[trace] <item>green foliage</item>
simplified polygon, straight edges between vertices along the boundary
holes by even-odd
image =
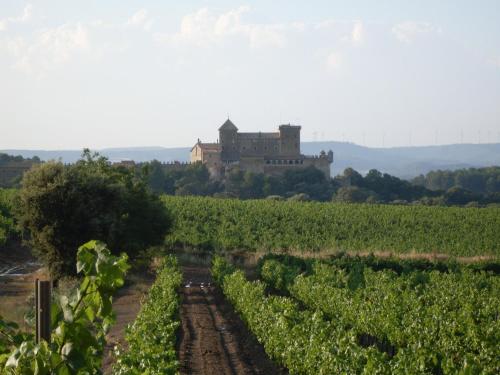
[[[228,197],[236,197],[242,199],[252,199],[263,198],[271,195],[290,196],[298,195],[302,201],[306,197],[315,200],[325,201],[330,200],[334,190],[334,186],[331,181],[327,180],[323,172],[311,166],[303,169],[288,170],[281,176],[270,176],[259,173],[245,172],[235,168],[228,173],[223,181],[210,180],[208,170],[204,164],[196,163],[176,168],[171,165],[167,166],[155,160],[151,162],[141,164],[140,168],[151,188],[156,192],[162,192],[172,195],[194,195]]]
[[[451,188],[456,187],[468,190],[473,193],[481,194],[488,193],[496,193],[500,192],[500,166],[492,166],[494,167],[460,169],[454,171],[444,170],[431,171],[425,175],[417,176],[412,182],[416,185],[420,185],[432,190],[441,190],[445,191]]]
[[[287,266],[277,260],[271,259],[266,261],[259,264],[259,273],[264,280],[272,280],[270,286],[277,290],[286,291],[288,286],[294,281],[295,277],[301,273],[301,268],[299,267]]]
[[[287,368],[290,374],[315,374],[355,374],[359,373],[382,374],[390,373],[391,363],[387,354],[379,352],[376,348],[364,348],[358,345],[356,337],[351,332],[343,330],[333,322],[326,321],[322,313],[301,309],[297,303],[291,298],[274,296],[266,296],[264,284],[260,281],[248,282],[241,270],[231,273],[215,275],[217,280],[223,280],[221,286],[225,295],[245,322],[250,330],[263,345],[267,354],[279,364]],[[394,374],[423,373],[415,368],[403,367]]]
[[[0,166],[3,165],[13,162],[19,163],[20,162],[27,162],[25,161],[36,163],[40,163],[40,160],[38,156],[35,156],[31,158],[24,158],[20,155],[15,156],[3,153],[0,153]]]
[[[222,285],[225,275],[233,273],[235,271],[235,267],[233,266],[223,258],[219,256],[217,256],[213,258],[211,272],[214,279],[218,284]]]
[[[77,272],[84,276],[77,290],[70,296],[62,296],[57,303],[53,303],[51,309],[52,331],[50,344],[45,341],[35,344],[33,335],[20,333],[15,324],[3,322],[0,318],[0,374],[101,374],[101,368],[103,351],[106,343],[105,336],[115,319],[112,309],[112,294],[124,284],[125,274],[128,268],[127,257],[124,253],[119,257],[113,256],[102,242],[90,241],[79,248],[77,255]]]
[[[463,189],[459,187],[453,187],[448,189],[443,196],[444,203],[448,205],[466,205],[471,202],[481,199],[481,197],[467,190]]]
[[[150,290],[147,299],[143,304],[135,321],[127,329],[126,338],[128,345],[128,350],[116,349],[115,353],[117,360],[114,366],[114,374],[119,375],[147,374],[151,375],[170,374],[178,374],[179,365],[175,349],[176,337],[176,332],[180,324],[178,316],[179,302],[178,289],[183,279],[175,257],[170,256],[163,259],[163,264],[159,267],[157,279]]]
[[[0,168],[4,167],[8,167],[7,173],[0,173],[0,188],[15,188],[19,187],[20,182],[22,178],[23,171],[29,169],[32,165],[40,163],[40,159],[36,156],[32,158],[24,158],[20,155],[16,156],[10,155],[4,153],[0,153]]]
[[[59,162],[49,162],[41,165],[26,173],[23,178],[17,214],[21,227],[30,233],[29,242],[38,256],[45,262],[54,278],[75,273],[75,248],[80,244],[93,238],[107,242],[111,250],[121,249],[132,255],[145,248],[162,243],[164,236],[171,224],[171,219],[167,210],[156,196],[149,192],[144,182],[136,177],[131,169],[112,167],[106,159],[85,151],[81,160],[72,165],[64,165]]]
[[[292,249],[310,251],[333,249],[356,251],[370,251],[388,250],[397,253],[415,252],[420,253],[445,253],[453,256],[500,255],[500,238],[497,233],[500,226],[500,211],[496,208],[475,209],[471,208],[351,204],[304,202],[283,202],[268,200],[241,201],[230,199],[221,200],[212,198],[163,196],[163,201],[176,218],[173,231],[167,238],[168,243],[210,249],[281,250]]]
[[[374,169],[370,170],[365,177],[360,174],[351,168],[347,168],[342,175],[335,176],[334,181],[337,185],[341,186],[334,198],[335,200],[345,202],[355,202],[359,203],[364,202],[372,203],[376,201],[390,202],[395,200],[408,201],[412,201],[426,197],[433,197],[440,194],[427,189],[425,187],[413,185],[409,182],[379,171]]]
[[[400,275],[388,270],[376,271],[369,269],[362,270],[362,263],[353,260],[349,271],[321,262],[315,262],[309,275],[300,275],[286,285],[284,289],[304,306],[312,311],[319,311],[334,324],[355,337],[360,346],[375,346],[380,352],[388,354],[390,358],[391,373],[397,373],[400,368],[415,369],[407,373],[439,373],[443,374],[470,373],[496,374],[500,369],[497,359],[497,344],[500,337],[500,324],[498,320],[498,308],[500,301],[497,291],[500,285],[500,278],[484,272],[473,272],[467,267],[459,268],[458,272],[420,271],[404,273]],[[296,268],[283,263],[281,273],[295,274]],[[261,272],[261,277],[276,287],[276,278]],[[277,263],[276,259],[265,260],[263,270],[267,262]]]
[[[19,232],[13,215],[13,210],[15,206],[15,201],[17,194],[17,190],[13,189],[4,189],[0,188],[0,249],[10,239],[19,236]]]
[[[333,201],[337,202],[352,203],[362,203],[366,202],[370,203],[369,200],[377,200],[377,195],[372,191],[365,188],[361,188],[357,186],[347,186],[339,188],[333,198]]]
[[[196,163],[184,166],[168,165],[163,164],[156,160],[149,162],[140,164],[141,174],[144,175],[149,186],[155,193],[164,193],[174,195],[211,195],[221,191],[221,185],[216,181],[210,180],[208,170],[204,164]]]

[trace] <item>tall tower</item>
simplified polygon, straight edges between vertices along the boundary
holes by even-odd
[[[280,154],[284,156],[300,156],[300,134],[301,126],[292,125],[279,125],[280,139]]]
[[[235,161],[239,160],[239,144],[237,135],[238,129],[228,118],[224,123],[219,129],[219,137],[221,148],[221,157],[222,161]]]

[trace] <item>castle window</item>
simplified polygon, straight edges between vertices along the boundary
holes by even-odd
[[[276,164],[276,160],[272,160],[272,164]]]
[[[293,164],[293,161],[291,160],[290,159],[289,164]]]
[[[295,160],[295,164],[299,164],[299,160]]]
[[[303,164],[303,160],[300,160],[300,164]]]
[[[270,164],[270,160],[266,160],[266,164]]]

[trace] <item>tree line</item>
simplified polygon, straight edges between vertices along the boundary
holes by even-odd
[[[484,205],[500,203],[500,193],[493,183],[487,183],[489,191],[480,193],[457,186],[444,190],[436,190],[374,170],[364,176],[350,168],[332,179],[327,179],[322,172],[313,167],[297,170],[288,170],[281,176],[272,176],[233,169],[221,181],[211,179],[205,165],[196,163],[172,171],[157,161],[130,166],[113,165],[104,157],[85,149],[82,158],[72,165],[54,161],[38,163],[30,170],[24,173],[19,189],[0,189],[0,251],[4,250],[12,240],[18,241],[22,239],[49,268],[54,278],[75,273],[76,248],[92,238],[105,242],[113,252],[126,251],[132,258],[148,247],[163,244],[166,235],[172,228],[173,221],[171,208],[160,200],[160,194],[187,196],[211,196],[220,198],[259,199],[303,201],[311,200],[322,201],[440,205]],[[485,169],[490,175],[492,169]]]
[[[422,182],[427,176],[421,176],[411,181],[404,180],[375,169],[371,170],[364,176],[350,167],[330,180],[319,170],[313,167],[295,170],[288,170],[278,176],[255,173],[234,168],[220,181],[211,179],[208,170],[203,164],[197,163],[175,170],[168,169],[160,162],[155,160],[147,163],[141,163],[136,168],[136,173],[142,174],[153,191],[170,195],[186,195],[209,196],[222,198],[257,199],[266,198],[280,200],[284,199],[297,200],[330,201],[357,203],[380,203],[442,205],[460,205],[481,206],[500,203],[500,183],[493,182],[500,179],[499,167],[457,171],[456,176],[468,174],[472,176],[481,176],[488,188],[484,190],[468,190],[471,184],[466,184],[463,177],[457,178],[458,183],[444,185],[426,184]],[[444,173],[449,171],[438,171],[427,174],[432,182],[434,174]],[[493,176],[494,171],[499,174]]]

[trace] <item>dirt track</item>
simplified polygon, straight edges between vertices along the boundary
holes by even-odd
[[[181,374],[199,375],[280,374],[284,373],[272,363],[266,355],[263,348],[248,331],[243,323],[217,289],[211,283],[212,281],[207,267],[194,266],[183,268],[184,274],[184,285],[182,289],[181,328],[178,345]]]

